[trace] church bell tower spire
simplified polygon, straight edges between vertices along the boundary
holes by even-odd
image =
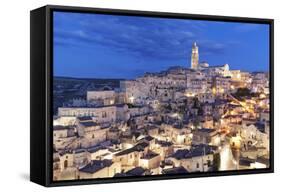
[[[198,69],[199,63],[199,52],[198,47],[196,43],[197,42],[194,42],[192,47],[191,60],[191,69],[196,69],[194,70]]]

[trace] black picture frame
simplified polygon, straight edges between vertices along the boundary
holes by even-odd
[[[156,12],[129,10],[107,9],[80,7],[60,6],[52,5],[49,5],[30,11],[30,65],[31,63],[30,72],[30,161],[30,180],[41,185],[51,187],[55,186],[76,185],[90,184],[127,182],[138,181],[146,181],[168,179],[192,178],[201,177],[237,175],[267,173],[274,173],[274,80],[274,19],[268,19],[253,18],[205,15],[188,14],[178,13]],[[185,174],[183,175],[164,175],[132,177],[112,178],[93,179],[66,181],[52,181],[52,165],[53,160],[52,151],[52,105],[53,69],[52,65],[53,53],[53,11],[89,13],[95,13],[115,15],[141,16],[146,17],[171,18],[176,18],[198,20],[219,21],[232,22],[249,23],[270,24],[270,65],[269,69],[270,75],[270,163],[270,168],[233,171],[207,172]]]

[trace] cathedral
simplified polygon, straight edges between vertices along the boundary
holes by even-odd
[[[196,70],[201,70],[205,71],[209,74],[211,75],[220,74],[223,76],[231,76],[230,69],[229,70],[229,65],[227,64],[215,66],[208,66],[210,65],[206,62],[199,62],[199,48],[195,41],[192,46],[191,57],[191,69]]]

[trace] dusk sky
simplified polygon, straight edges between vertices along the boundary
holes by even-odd
[[[208,62],[210,66],[215,65],[229,64],[231,69],[239,69],[247,71],[268,71],[269,63],[269,25],[263,24],[251,24],[228,22],[222,22],[156,18],[124,16],[118,16],[95,14],[60,12],[54,12],[54,76],[78,77],[95,78],[134,78],[142,75],[146,72],[158,72],[172,66],[179,66],[190,67],[190,57],[192,44],[195,40],[199,47],[199,60]]]

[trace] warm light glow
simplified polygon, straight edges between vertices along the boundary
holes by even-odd
[[[186,93],[185,96],[188,97],[194,97],[196,95],[193,93]]]
[[[216,94],[216,88],[212,88],[212,93],[215,94]]]
[[[130,103],[134,103],[135,98],[132,96],[130,97],[129,98]]]
[[[234,136],[236,137],[232,137],[230,142],[232,146],[232,147],[236,148],[240,148],[241,142],[241,137],[239,136]]]
[[[214,145],[219,145],[221,140],[220,141],[220,137],[217,136],[214,140],[213,146]]]
[[[261,95],[260,93],[260,98],[266,98],[266,95],[262,93]]]

